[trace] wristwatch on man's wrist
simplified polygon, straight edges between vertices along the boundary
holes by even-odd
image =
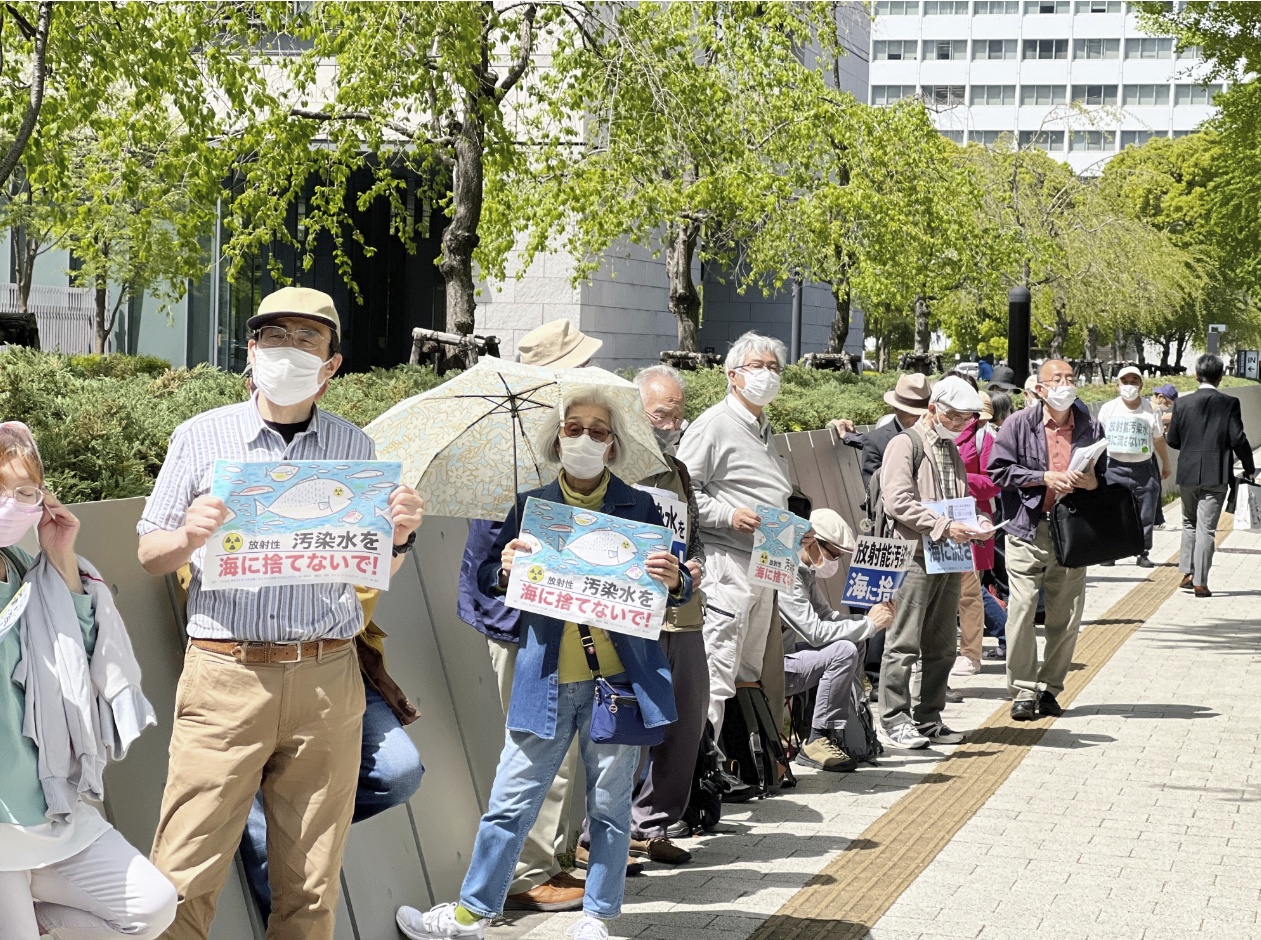
[[[411,551],[414,546],[416,539],[416,532],[412,531],[404,543],[400,545],[392,545],[392,556],[395,557],[401,556]]]

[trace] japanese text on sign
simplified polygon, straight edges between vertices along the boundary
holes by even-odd
[[[956,573],[976,570],[970,542],[954,542],[947,538],[936,541],[924,535],[925,566],[928,574]],[[927,502],[923,504],[929,510],[948,517],[953,521],[975,528],[978,523],[975,498],[966,497],[938,502]]]
[[[915,546],[913,542],[897,539],[887,539],[864,536],[859,538],[846,579],[846,587],[842,603],[854,607],[871,607],[892,599],[901,585],[912,562]]]
[[[754,536],[754,544],[747,572],[753,584],[772,588],[776,590],[790,590],[793,585],[803,537],[810,529],[810,522],[786,510],[763,504],[756,504],[755,511],[762,521]]]

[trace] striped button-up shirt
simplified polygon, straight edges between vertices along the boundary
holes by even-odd
[[[308,430],[296,435],[290,444],[264,423],[254,400],[218,408],[190,419],[175,430],[164,462],[136,530],[141,536],[157,530],[174,531],[183,525],[188,507],[196,498],[209,493],[216,458],[261,462],[285,460],[374,460],[374,443],[363,431],[341,418],[315,409]],[[363,626],[362,608],[351,584],[281,585],[257,589],[201,590],[201,582],[205,548],[193,553],[187,604],[189,637],[204,639],[281,642],[353,637]]]

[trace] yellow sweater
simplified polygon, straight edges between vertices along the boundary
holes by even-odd
[[[565,622],[558,662],[558,683],[589,681],[592,677],[582,646],[577,623]],[[598,511],[602,508],[608,485],[609,474],[606,470],[602,481],[591,494],[580,494],[570,488],[563,473],[558,478],[565,504],[579,508]],[[600,666],[601,675],[611,677],[623,672],[624,668],[615,648],[604,630],[592,627],[591,632]]]

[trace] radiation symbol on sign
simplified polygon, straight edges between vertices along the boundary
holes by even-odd
[[[766,552],[760,552],[760,558],[759,563],[764,565],[768,563],[769,559],[769,554]]]
[[[542,566],[538,565],[532,565],[527,571],[527,579],[533,583],[538,583],[542,581],[544,577],[544,570]]]
[[[345,495],[345,489],[340,486],[336,486],[332,492],[333,496],[337,497],[341,497]]]
[[[224,549],[229,552],[238,552],[243,546],[243,539],[239,532],[231,532],[224,536],[222,544]]]

